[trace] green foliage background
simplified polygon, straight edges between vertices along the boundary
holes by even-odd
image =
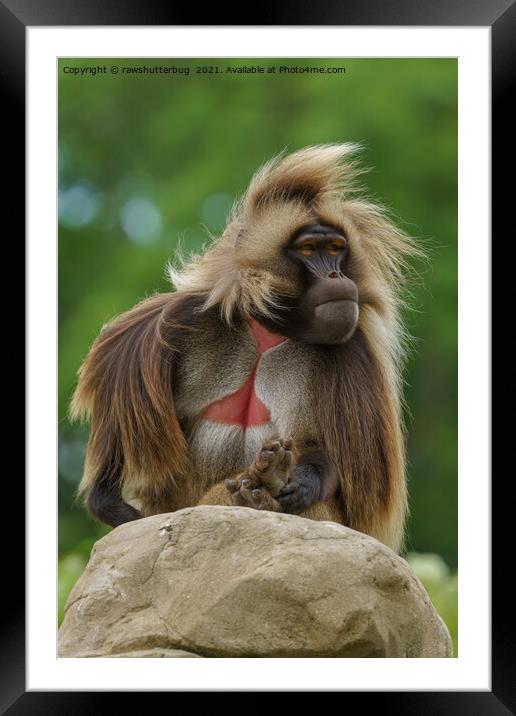
[[[66,414],[79,365],[104,322],[152,292],[170,290],[163,273],[166,262],[174,258],[180,237],[183,250],[198,250],[207,239],[206,230],[219,233],[232,200],[241,194],[255,169],[279,151],[319,143],[352,141],[364,144],[363,162],[373,170],[364,178],[373,196],[394,210],[399,224],[408,232],[432,243],[431,262],[418,268],[420,275],[407,321],[416,341],[407,371],[409,482],[411,510],[407,546],[410,552],[439,555],[448,579],[454,580],[457,556],[457,62],[451,59],[140,60],[59,60],[59,422],[59,536],[61,605],[87,559],[92,543],[107,530],[93,523],[72,498],[81,475],[87,431],[69,424]],[[346,74],[279,74],[279,66],[346,67]],[[123,68],[159,65],[189,68],[191,74],[125,74]],[[453,632],[456,619],[456,579],[441,608]],[[226,74],[225,67],[245,65],[276,69],[262,74]],[[70,74],[70,68],[106,66],[106,74]],[[197,66],[219,68],[219,74],[195,74]]]

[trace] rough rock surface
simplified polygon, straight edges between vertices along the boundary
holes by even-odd
[[[447,630],[407,562],[374,539],[332,522],[316,522],[295,516],[236,507],[198,506],[121,525],[95,544],[89,564],[69,596],[59,638],[59,654],[63,657],[412,657],[451,657],[451,641]]]

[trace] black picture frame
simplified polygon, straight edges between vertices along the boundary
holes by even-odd
[[[261,17],[268,21],[237,22],[219,6],[203,12],[203,25],[266,25],[461,26],[491,27],[492,47],[492,137],[493,179],[492,202],[493,215],[492,236],[501,236],[513,203],[511,182],[505,180],[507,156],[513,144],[514,112],[511,107],[510,83],[516,75],[514,46],[516,42],[516,4],[514,0],[426,0],[374,0],[339,3],[320,0],[312,5],[288,2],[281,5],[260,3]],[[25,172],[25,36],[27,26],[134,25],[192,25],[199,15],[199,8],[186,8],[149,0],[111,0],[83,2],[79,0],[0,0],[0,71],[5,140],[16,149],[15,157],[4,171],[8,176],[8,203],[11,215],[24,216]],[[349,699],[360,699],[361,707],[377,708],[398,714],[494,714],[516,713],[516,671],[513,591],[505,582],[510,542],[509,502],[504,496],[503,477],[493,477],[492,558],[493,585],[492,600],[492,691],[414,692],[346,692],[343,705],[349,709]],[[108,692],[25,692],[24,541],[19,529],[15,540],[5,539],[3,554],[6,583],[0,640],[0,712],[15,716],[22,714],[62,714],[103,713],[120,707],[120,694]],[[18,470],[10,469],[7,505],[24,505],[24,485]],[[137,708],[142,696],[138,693],[130,693],[131,705]],[[22,223],[20,218],[16,223],[20,235]],[[498,446],[504,437],[497,431]],[[153,693],[171,699],[173,695]]]

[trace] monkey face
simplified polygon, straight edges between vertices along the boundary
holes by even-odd
[[[359,314],[357,285],[345,274],[347,257],[349,252],[347,239],[340,230],[325,224],[315,223],[304,227],[296,233],[286,248],[287,258],[296,265],[301,273],[302,293],[298,299],[289,301],[278,317],[278,321],[270,319],[265,324],[273,330],[280,331],[284,335],[304,343],[333,345],[344,343],[352,337],[358,322]]]

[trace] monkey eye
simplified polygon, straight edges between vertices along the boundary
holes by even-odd
[[[311,243],[304,243],[296,247],[296,251],[302,255],[307,256],[309,256],[313,254],[316,250],[315,244],[310,242]]]
[[[326,245],[326,251],[331,255],[337,255],[345,250],[346,244],[344,240],[335,240]]]

